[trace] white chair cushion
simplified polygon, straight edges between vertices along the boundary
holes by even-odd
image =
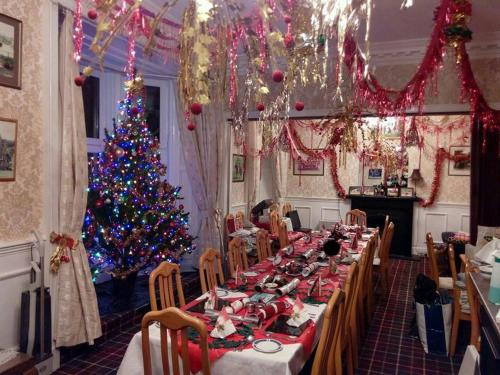
[[[439,288],[442,289],[449,289],[447,290],[453,289],[453,279],[450,277],[439,277]]]

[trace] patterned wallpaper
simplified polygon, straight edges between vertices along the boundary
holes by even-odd
[[[426,146],[423,150],[421,160],[421,173],[423,180],[417,186],[417,194],[424,199],[428,197],[432,184],[434,169],[435,151],[438,145],[448,150],[450,145],[464,145],[463,137],[470,134],[467,128],[465,133],[461,130],[453,130],[451,134],[447,132],[441,134],[439,138],[435,135],[426,136]],[[303,197],[336,198],[337,194],[333,184],[329,169],[330,165],[328,159],[325,163],[325,171],[323,176],[293,176],[293,170],[289,167],[288,178],[288,195],[292,197]],[[448,176],[449,162],[445,161],[442,168],[441,188],[435,202],[458,203],[468,204],[470,195],[470,176]],[[338,170],[340,182],[348,193],[348,186],[357,186],[362,184],[362,166],[356,154],[347,154],[345,160],[340,156]],[[409,160],[409,173],[418,166],[419,154],[417,147],[408,148]],[[462,116],[432,116],[432,122],[436,124],[445,125],[457,120]],[[304,140],[310,139],[309,131],[305,130],[300,133],[302,138],[307,146],[317,147],[318,141],[314,136],[310,142]],[[410,182],[409,186],[414,188],[414,184]],[[371,184],[365,179],[365,185]],[[469,117],[464,117],[468,124]]]
[[[40,29],[41,25],[41,14],[40,7],[33,6],[33,0],[20,0],[16,1],[0,1],[0,13],[22,20],[23,24],[22,53],[22,89],[18,90],[0,86],[0,117],[18,119],[16,165],[16,180],[12,182],[0,182],[0,240],[5,241],[26,238],[33,229],[38,229],[41,223],[42,207],[42,119],[40,113],[42,102],[42,89],[41,50],[48,47],[42,45]]]

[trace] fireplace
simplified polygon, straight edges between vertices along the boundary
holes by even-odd
[[[379,227],[382,233],[383,230],[385,215],[389,215],[389,220],[393,222],[395,227],[394,231],[394,235],[390,251],[391,257],[411,258],[412,238],[413,210],[413,205],[417,198],[411,197],[398,198],[378,196],[357,196],[349,195],[351,202],[351,209],[359,209],[367,213],[367,223],[368,227]]]

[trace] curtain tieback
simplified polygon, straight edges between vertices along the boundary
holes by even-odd
[[[67,234],[58,234],[54,232],[51,232],[50,237],[50,242],[57,245],[50,259],[50,270],[55,273],[57,273],[62,262],[68,263],[70,260],[69,254],[69,250],[74,250],[77,248],[79,241],[74,239]]]

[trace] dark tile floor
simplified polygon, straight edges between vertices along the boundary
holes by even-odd
[[[443,356],[426,355],[418,338],[411,334],[414,315],[413,302],[413,291],[416,275],[425,271],[426,263],[422,258],[421,261],[392,260],[391,270],[390,291],[388,300],[377,304],[373,320],[362,347],[357,374],[456,374],[459,368],[466,342],[459,343],[457,354],[453,359]],[[103,340],[92,347],[88,347],[79,355],[65,363],[55,374],[59,375],[74,374],[115,374],[118,368],[127,346],[132,337],[139,329],[138,316],[128,324],[120,324],[116,333],[109,335]],[[185,297],[189,300],[199,295],[199,291],[193,291]],[[468,335],[461,335],[463,339]]]

